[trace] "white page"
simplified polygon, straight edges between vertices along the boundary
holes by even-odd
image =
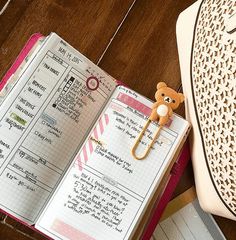
[[[138,133],[142,128],[146,120],[145,114],[150,111],[151,101],[124,87],[119,87],[108,104],[108,106],[91,133],[90,137],[80,152],[75,159],[74,163],[63,179],[37,223],[36,227],[48,235],[56,239],[79,239],[114,240],[129,239],[134,228],[144,211],[146,206],[159,183],[173,156],[178,145],[188,129],[188,123],[183,119],[175,115],[173,116],[171,126],[163,128],[152,150],[145,160],[139,161],[134,159],[131,154],[131,149]],[[144,150],[151,134],[155,130],[157,126],[151,123],[148,131],[141,144],[139,152]]]
[[[79,149],[90,128],[98,116],[104,105],[115,88],[116,84],[113,79],[55,34],[51,34],[47,39],[38,53],[24,71],[9,95],[2,103],[0,109],[0,207],[6,211],[30,223],[34,223],[38,216],[40,211],[49,197],[60,178]]]
[[[218,227],[211,215],[203,212],[199,205],[198,200],[195,200],[179,210],[169,217],[158,224],[153,234],[152,239],[155,240],[166,240],[170,239],[189,240],[215,240],[213,239],[221,240],[225,240],[225,238],[221,231]]]

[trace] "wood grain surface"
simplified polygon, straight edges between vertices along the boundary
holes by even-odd
[[[121,80],[133,89],[153,100],[157,82],[164,81],[175,90],[181,90],[181,83],[175,32],[176,21],[179,13],[192,4],[193,0],[80,0],[10,0],[7,7],[0,16],[0,80],[12,63],[29,37],[37,31],[47,36],[53,30],[82,53],[115,78]],[[46,239],[37,233],[10,218],[0,213],[0,239]],[[236,239],[236,222],[219,217],[215,218],[228,240]],[[174,194],[176,196],[183,192],[194,184],[192,168],[189,164]],[[0,11],[8,1],[0,0]],[[178,113],[184,116],[184,107],[178,109]]]

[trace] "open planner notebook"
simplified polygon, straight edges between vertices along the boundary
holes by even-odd
[[[149,155],[145,160],[137,161],[131,156],[131,149],[136,139],[151,111],[152,102],[129,88],[120,85],[111,77],[73,48],[53,32],[47,37],[38,41],[26,60],[12,76],[12,85],[6,95],[2,89],[0,108],[0,207],[6,212],[31,225],[47,235],[55,239],[83,239],[110,240],[131,239],[138,234],[139,225],[151,204],[162,190],[163,183],[177,157],[189,130],[189,123],[182,118],[174,114],[169,124],[163,128]],[[139,145],[138,152],[143,152],[152,137],[152,133],[158,126],[152,122]]]

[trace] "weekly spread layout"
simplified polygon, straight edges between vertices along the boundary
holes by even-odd
[[[131,239],[148,205],[158,188],[166,172],[186,138],[189,127],[189,123],[175,113],[172,117],[169,124],[163,127],[148,156],[143,161],[138,161],[131,155],[131,149],[137,136],[140,132],[151,111],[152,102],[129,88],[120,85],[110,76],[73,48],[56,34],[52,33],[40,43],[25,65],[15,76],[16,80],[7,95],[3,97],[0,103],[0,208],[29,224],[35,224],[36,228],[52,238],[59,239],[94,239],[98,240],[115,239]],[[151,123],[139,145],[138,152],[142,152],[148,145],[158,124]]]

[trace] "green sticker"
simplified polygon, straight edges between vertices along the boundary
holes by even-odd
[[[12,118],[22,125],[25,126],[25,125],[27,122],[27,121],[21,118],[21,117],[14,113],[11,113],[10,117],[11,115],[11,119]]]

